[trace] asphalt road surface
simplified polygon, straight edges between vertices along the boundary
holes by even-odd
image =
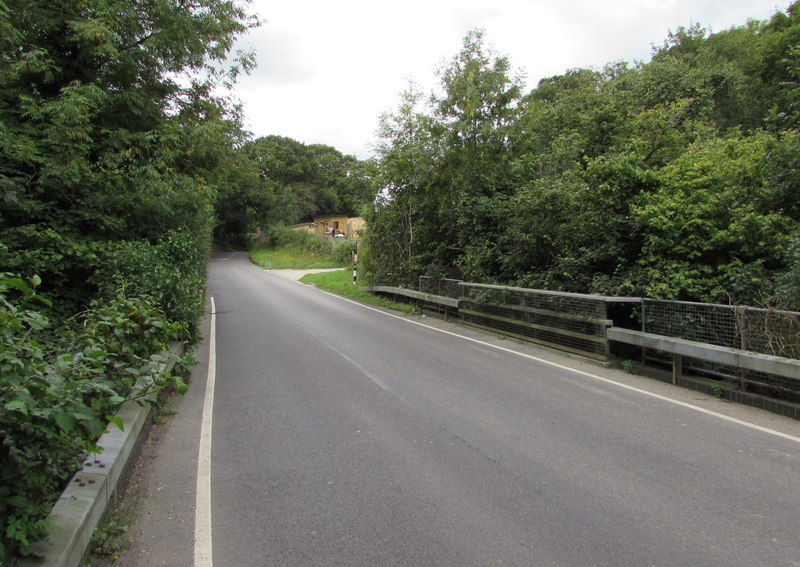
[[[360,305],[251,265],[243,253],[217,256],[210,265],[208,295],[213,298],[214,352],[205,341],[190,395],[180,402],[178,416],[160,432],[140,474],[142,512],[132,531],[136,541],[119,565],[193,565],[198,545],[212,551],[214,567],[317,566],[791,566],[800,566],[800,423],[655,381],[585,364],[443,321],[397,314]],[[195,510],[202,492],[195,489],[206,377],[210,368],[214,377],[213,426],[210,437],[210,518],[195,542]]]

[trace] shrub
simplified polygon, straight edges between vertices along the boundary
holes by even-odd
[[[97,269],[92,279],[102,298],[112,298],[120,285],[125,285],[128,295],[150,297],[170,320],[184,323],[187,335],[193,341],[198,338],[197,325],[204,311],[204,293],[209,242],[190,234],[184,230],[174,230],[166,233],[155,244],[145,241],[123,241],[108,243],[97,253]]]
[[[160,375],[159,370],[169,357],[163,354],[170,340],[179,335],[181,326],[167,323],[165,315],[145,297],[127,297],[122,289],[110,302],[93,304],[89,310],[71,320],[57,333],[48,332],[50,324],[46,317],[31,307],[36,303],[50,303],[35,294],[38,278],[28,280],[2,275],[0,282],[0,460],[3,464],[0,474],[0,565],[31,553],[31,545],[46,535],[48,514],[64,485],[79,467],[86,453],[100,451],[94,444],[110,422],[122,425],[113,415],[126,400],[173,383],[182,392],[186,386],[180,378]],[[151,378],[144,391],[133,389],[136,382]]]
[[[335,255],[338,262],[345,265],[351,262],[353,254],[357,251],[357,244],[352,241],[344,241],[335,244]]]
[[[323,257],[330,256],[341,265],[345,265],[349,263],[357,246],[355,242],[346,240],[333,241],[328,238],[302,230],[293,230],[282,225],[274,225],[267,229],[268,246],[275,248],[294,248],[311,255]]]
[[[326,238],[309,232],[304,230],[294,230],[281,224],[270,226],[266,233],[268,244],[274,247],[296,247],[310,253],[323,254],[330,253],[331,249],[331,242]]]

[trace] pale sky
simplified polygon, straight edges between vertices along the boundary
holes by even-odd
[[[748,19],[767,20],[778,10],[785,11],[791,1],[759,0],[320,0],[253,0],[250,7],[265,23],[239,43],[256,51],[259,66],[250,76],[241,78],[234,93],[244,105],[245,127],[255,136],[284,135],[307,144],[322,143],[363,159],[370,157],[380,114],[394,109],[411,78],[427,92],[439,85],[434,71],[460,51],[465,34],[473,28],[485,29],[485,42],[526,75],[526,93],[543,78],[559,75],[572,68],[600,67],[612,61],[649,61],[652,44],[661,45],[671,30],[698,23],[717,32],[746,23]]]

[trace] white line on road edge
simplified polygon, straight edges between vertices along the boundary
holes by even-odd
[[[194,567],[213,567],[212,546],[211,503],[211,456],[212,424],[216,366],[215,322],[216,316],[214,297],[210,297],[211,309],[209,339],[208,373],[202,417],[198,463],[196,492],[195,533],[194,558]]]
[[[645,390],[593,374],[507,348],[463,335],[434,327],[393,314],[328,292],[324,292],[333,297],[396,319],[434,331],[462,339],[504,352],[522,357],[566,371],[570,372],[663,401],[689,409],[755,430],[795,442],[800,444],[800,437],[798,437],[729,416],[659,394]]]

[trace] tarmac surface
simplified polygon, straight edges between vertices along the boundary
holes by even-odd
[[[800,470],[800,422],[726,402],[650,379],[595,366],[437,319],[395,315],[341,299],[295,282],[301,271],[264,272],[234,253],[217,257],[210,268],[209,295],[216,297],[218,351],[212,471],[214,563],[217,567],[335,565],[701,565],[708,566],[797,565],[800,497],[795,486]],[[208,344],[200,343],[188,395],[173,397],[174,414],[152,428],[120,505],[137,510],[129,532],[134,543],[107,567],[193,566],[198,444],[209,359]]]

